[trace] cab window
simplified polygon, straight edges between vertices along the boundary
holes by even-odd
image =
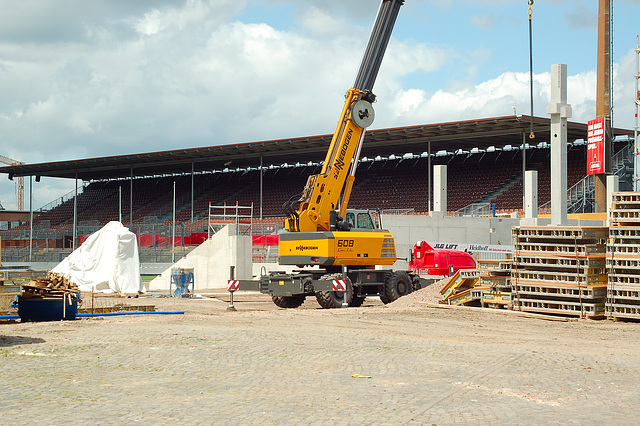
[[[357,227],[359,228],[370,229],[374,229],[371,219],[370,215],[367,213],[358,213],[357,218]]]
[[[355,227],[355,218],[354,213],[347,213],[346,216],[346,222],[350,224],[352,226],[350,227]]]

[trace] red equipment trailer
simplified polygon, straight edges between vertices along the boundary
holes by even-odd
[[[438,275],[449,276],[455,274],[455,272],[461,269],[476,269],[476,263],[473,257],[467,252],[456,250],[437,250],[432,247],[425,241],[420,241],[415,244],[411,254],[411,258],[409,268],[416,273],[426,275]]]

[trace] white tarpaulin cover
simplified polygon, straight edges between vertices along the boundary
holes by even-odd
[[[119,222],[113,221],[107,224],[101,229],[88,237],[80,247],[74,251],[52,270],[69,277],[72,282],[76,283],[81,291],[89,291],[93,289],[97,291],[127,293],[136,293],[143,290],[143,286],[140,274],[140,266],[138,246],[135,234],[131,232]]]

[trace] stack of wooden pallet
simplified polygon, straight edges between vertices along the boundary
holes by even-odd
[[[515,246],[514,263],[512,271],[512,301],[514,309],[523,311],[552,313],[592,318],[601,318],[605,316],[605,306],[607,290],[607,277],[605,261],[608,227],[555,227],[551,226],[539,227],[526,227],[522,226],[513,228]]]
[[[640,192],[622,192],[613,194],[613,201],[609,216],[611,226],[609,230],[609,237],[606,260],[609,274],[606,310],[607,315],[614,319],[621,319],[625,318],[634,319],[640,318]]]

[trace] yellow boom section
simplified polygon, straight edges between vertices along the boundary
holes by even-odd
[[[370,103],[360,99],[363,93],[355,89],[350,89],[347,94],[340,121],[332,139],[323,167],[319,174],[309,176],[304,190],[300,198],[295,212],[286,223],[285,227],[288,231],[309,232],[330,230],[330,212],[343,206],[341,217],[347,204],[359,151],[365,132],[364,126],[373,121],[373,109]]]

